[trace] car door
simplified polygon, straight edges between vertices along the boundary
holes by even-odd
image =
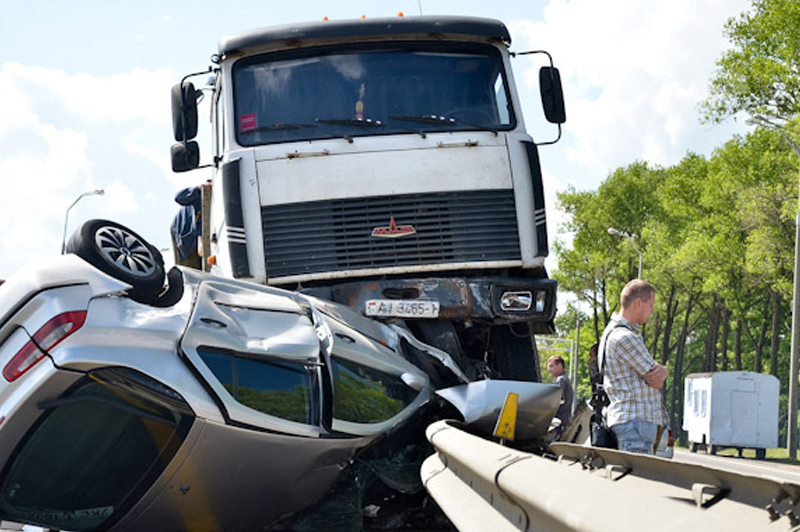
[[[181,341],[180,351],[215,399],[226,420],[230,423],[301,436],[319,437],[321,430],[320,342],[307,306],[302,305],[302,299],[287,292],[242,283],[210,280],[199,285],[195,306],[186,331]]]

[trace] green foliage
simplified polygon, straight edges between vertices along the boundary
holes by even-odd
[[[797,68],[800,55],[800,3],[795,0],[754,0],[750,11],[728,21],[724,31],[734,47],[717,60],[717,70],[711,84],[711,93],[704,105],[707,118],[718,121],[739,112],[744,112],[754,115],[759,114],[783,120],[796,116],[800,110],[800,73]]]
[[[578,376],[575,385],[578,397],[589,397],[585,352],[602,331],[612,310],[616,309],[621,286],[635,276],[638,256],[628,240],[607,233],[610,226],[633,235],[643,255],[643,277],[654,283],[658,290],[656,313],[644,329],[645,339],[655,358],[668,364],[672,377],[667,386],[667,404],[679,411],[683,400],[683,378],[690,373],[721,369],[724,351],[730,369],[771,369],[770,353],[774,342],[778,351],[778,374],[785,382],[788,357],[794,238],[794,217],[797,211],[798,160],[777,132],[764,128],[744,137],[736,137],[715,151],[710,159],[689,152],[677,165],[659,169],[640,162],[613,171],[595,192],[569,190],[559,195],[559,204],[569,213],[566,225],[573,233],[572,248],[558,245],[559,268],[554,274],[562,289],[576,293],[583,309],[589,304],[590,314],[582,318]],[[561,335],[574,339],[578,311],[571,307],[556,323]],[[773,335],[774,294],[778,295],[778,326]]]

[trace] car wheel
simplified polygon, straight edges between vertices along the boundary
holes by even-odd
[[[97,219],[88,221],[73,234],[66,246],[66,250],[77,255],[103,272],[132,286],[128,293],[131,299],[147,304],[154,300],[164,287],[165,275],[163,259],[159,251],[136,233],[122,225],[111,221]]]
[[[517,323],[509,325],[497,326],[490,328],[491,338],[490,342],[494,356],[495,366],[503,379],[536,382],[540,382],[541,378],[539,370],[539,358],[534,336],[530,332],[528,323]]]

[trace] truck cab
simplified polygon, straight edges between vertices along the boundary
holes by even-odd
[[[215,273],[296,290],[353,307],[368,316],[403,324],[417,338],[450,354],[471,377],[489,376],[539,381],[539,366],[533,334],[553,332],[557,283],[548,277],[544,264],[548,251],[544,197],[537,145],[526,131],[511,67],[510,34],[500,21],[476,18],[419,16],[308,23],[260,29],[224,37],[212,59],[211,106],[213,173],[202,212],[205,259]],[[185,79],[173,89],[173,170],[186,171],[199,166],[199,147],[196,141],[198,90]],[[539,72],[546,119],[559,125],[566,119],[558,71],[550,65]]]

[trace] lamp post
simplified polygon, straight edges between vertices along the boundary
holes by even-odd
[[[68,224],[69,211],[85,196],[100,195],[104,195],[104,189],[98,189],[86,192],[79,195],[71,205],[66,210],[64,226],[62,241],[61,254],[65,254],[67,226]]]
[[[608,234],[613,235],[628,239],[631,243],[638,255],[639,262],[638,263],[638,274],[637,278],[641,280],[642,266],[642,254],[635,242],[633,235],[631,235],[623,231],[620,231],[612,227],[608,227]]]
[[[799,337],[800,331],[800,291],[797,286],[800,278],[800,194],[798,200],[798,210],[795,222],[796,229],[795,236],[795,246],[793,284],[792,317],[790,359],[789,392],[787,442],[787,448],[790,459],[795,461],[798,448],[797,426],[798,416],[798,355],[800,351]],[[780,126],[761,116],[757,115],[746,120],[745,124],[761,126],[776,130],[791,147],[796,156],[800,159],[800,149],[797,145]]]

